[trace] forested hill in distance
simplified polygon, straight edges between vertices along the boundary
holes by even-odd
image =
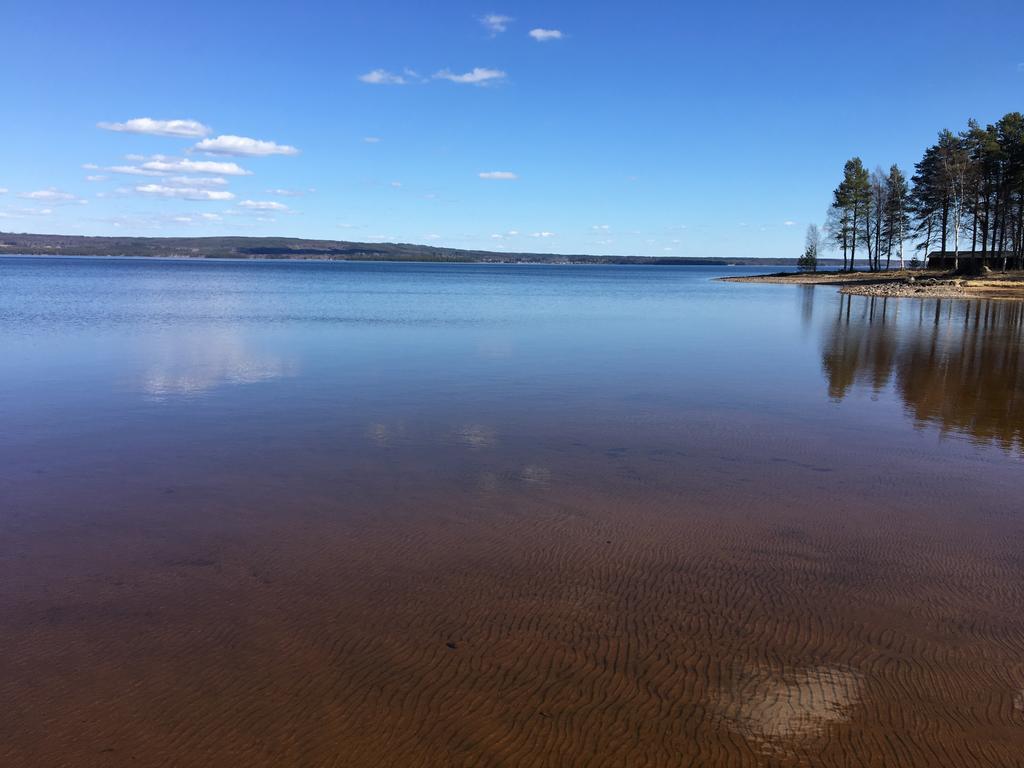
[[[111,256],[247,259],[338,260],[488,263],[604,264],[705,265],[793,265],[796,259],[746,258],[711,258],[569,255],[530,253],[511,253],[456,249],[412,244],[390,243],[374,243],[270,237],[97,237],[70,235],[0,233],[0,255]]]

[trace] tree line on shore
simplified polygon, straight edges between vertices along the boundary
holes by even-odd
[[[914,253],[913,262],[918,263],[917,254],[927,255],[934,247],[951,257],[954,270],[961,267],[961,253],[969,250],[972,256],[1001,260],[1002,268],[1024,268],[1024,115],[1013,111],[985,128],[972,119],[958,134],[945,129],[939,133],[936,143],[928,147],[915,167],[909,184],[903,171],[894,163],[887,172],[879,168],[869,172],[859,157],[850,158],[844,166],[843,177],[834,193],[825,228],[826,239],[842,253],[844,270],[854,270],[858,253],[865,255],[868,269],[875,271],[890,268],[895,257],[901,268],[906,267],[905,244],[910,243]],[[808,267],[815,263],[823,238],[812,224],[801,263]]]

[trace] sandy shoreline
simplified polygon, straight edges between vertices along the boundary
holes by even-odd
[[[902,298],[973,298],[1024,299],[1024,272],[993,273],[976,277],[958,276],[951,273],[922,270],[898,270],[884,273],[858,272],[779,273],[751,276],[725,277],[719,279],[726,282],[731,282],[837,286],[845,294]]]

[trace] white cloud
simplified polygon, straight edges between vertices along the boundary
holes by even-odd
[[[281,145],[274,142],[233,135],[221,135],[214,138],[203,139],[195,145],[195,149],[211,154],[251,157],[274,155],[294,155],[299,153],[298,149],[289,145]]]
[[[518,175],[516,173],[507,171],[490,171],[486,172],[481,172],[477,175],[482,179],[493,180],[514,180],[518,179]]]
[[[305,195],[305,191],[301,190],[296,190],[284,188],[278,188],[274,189],[269,189],[265,191],[268,193],[276,196],[287,197],[297,197]]]
[[[547,231],[542,231],[538,232],[531,233],[531,237],[540,238],[549,238],[555,236],[555,233]]]
[[[84,163],[80,168],[87,170],[98,170],[99,166],[94,163]]]
[[[789,227],[795,226],[796,222],[789,220],[788,220],[784,222],[784,226]]]
[[[156,176],[186,173],[198,173],[233,176],[251,175],[251,172],[242,168],[233,162],[211,161],[171,158],[160,155],[156,155],[139,165],[115,166],[105,169],[110,172],[122,174]]]
[[[437,72],[433,77],[436,79],[442,79],[457,83],[464,84],[485,85],[495,81],[503,79],[507,76],[505,72],[499,70],[477,67],[469,72],[462,74],[453,73],[447,69]]]
[[[363,142],[373,144],[379,143],[382,140],[378,137],[374,136],[368,136],[363,138]]]
[[[184,187],[168,186],[154,183],[136,186],[135,191],[142,194],[170,198],[206,201],[217,201],[230,200],[234,198],[234,194],[228,191]]]
[[[435,241],[441,239],[440,235],[435,233],[431,233],[424,236],[426,240]]]
[[[197,121],[188,119],[166,120],[157,120],[147,117],[131,119],[120,123],[112,123],[104,122],[98,123],[98,127],[111,131],[153,135],[192,138],[199,138],[207,135],[211,132],[208,127]]]
[[[274,201],[263,201],[245,200],[238,203],[238,207],[250,210],[267,211],[284,211],[288,210],[288,206],[282,203]]]
[[[516,236],[520,233],[516,230],[509,230],[506,234],[509,236]]]
[[[0,194],[6,194],[9,190],[6,188],[0,187]]]
[[[103,169],[109,172],[118,174],[131,175],[158,176],[165,175],[165,172],[153,170],[148,170],[138,166],[128,166],[120,165],[118,166],[113,166]]]
[[[216,213],[200,213],[198,214],[185,215],[172,217],[172,221],[184,223],[194,223],[198,224],[219,222],[223,220],[221,215]]]
[[[480,22],[493,36],[506,31],[509,23],[513,21],[511,17],[499,14],[487,14],[479,19]]]
[[[562,39],[564,35],[560,30],[536,28],[529,31],[528,35],[538,42],[543,42]]]
[[[175,176],[167,178],[167,182],[178,186],[195,187],[213,187],[226,186],[229,182],[221,177],[203,177],[181,176]]]
[[[391,183],[390,181],[390,186],[396,189],[401,188],[402,186],[402,182],[400,181],[392,181]]]
[[[15,209],[8,209],[5,211],[0,211],[0,218],[20,218],[34,216],[47,216],[53,214],[53,209],[47,208],[40,209],[36,208],[17,208]]]
[[[359,76],[359,80],[365,83],[383,85],[404,85],[408,81],[401,75],[392,73],[383,69],[376,69]]]
[[[86,175],[86,181],[93,182],[99,182],[104,181],[108,178],[106,175],[98,174],[92,175]]]
[[[17,196],[24,199],[54,203],[69,202],[79,200],[74,194],[65,192],[53,187],[47,189],[21,193]]]
[[[599,225],[592,225],[592,229],[596,231],[606,231],[610,229],[610,226],[606,224]]]

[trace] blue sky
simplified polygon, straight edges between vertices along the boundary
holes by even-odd
[[[187,235],[281,235],[365,241],[383,240],[512,251],[695,256],[796,256],[808,222],[821,223],[844,160],[858,153],[869,167],[897,162],[907,171],[941,127],[961,128],[972,115],[983,123],[1024,107],[1024,4],[1017,2],[714,3],[623,2],[461,2],[199,3],[17,2],[5,8],[0,142],[0,230],[88,234]]]

